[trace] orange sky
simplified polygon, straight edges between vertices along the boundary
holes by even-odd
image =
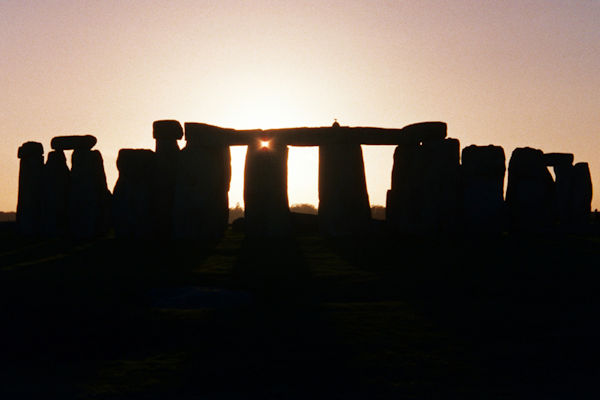
[[[330,125],[336,117],[342,125],[397,127],[424,120],[441,120],[448,123],[449,136],[459,138],[462,144],[502,144],[508,157],[515,146],[532,146],[548,152],[574,152],[576,162],[589,161],[595,188],[600,188],[600,1],[513,0],[395,1],[101,1],[0,1],[0,211],[16,209],[18,168],[17,147],[28,139],[42,142],[48,151],[51,137],[66,134],[94,134],[104,157],[110,188],[117,179],[116,156],[120,147],[153,148],[152,121],[166,118],[207,123],[236,128],[257,128]],[[289,193],[290,203],[317,202],[317,150],[304,148],[290,150]],[[364,147],[369,192],[372,204],[383,204],[390,181],[393,147]],[[243,148],[234,148],[231,205],[242,201]],[[594,196],[593,208],[600,208],[600,196]]]

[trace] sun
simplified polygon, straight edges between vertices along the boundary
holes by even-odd
[[[262,149],[266,149],[270,147],[270,142],[267,140],[261,140],[260,143],[260,148]]]

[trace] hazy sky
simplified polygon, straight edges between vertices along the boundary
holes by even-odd
[[[0,0],[0,211],[16,209],[18,172],[17,147],[27,140],[41,141],[48,152],[51,137],[66,134],[92,134],[98,137],[111,190],[117,178],[116,156],[120,147],[153,148],[152,121],[160,119],[201,122],[236,128],[257,128],[330,125],[336,117],[342,125],[397,127],[424,120],[441,120],[448,123],[448,135],[459,139],[462,146],[496,144],[504,147],[508,159],[514,147],[531,146],[550,152],[574,152],[576,162],[589,161],[595,188],[600,186],[600,0],[523,0],[287,1],[108,1]],[[304,148],[290,150],[289,177],[289,203],[317,202],[317,149]],[[385,193],[390,185],[393,147],[363,147],[371,204],[385,204]],[[243,148],[234,148],[231,205],[242,201]],[[600,196],[594,196],[593,207],[600,208]]]

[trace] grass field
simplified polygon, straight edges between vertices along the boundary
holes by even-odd
[[[600,333],[599,315],[600,241],[599,237],[543,236],[484,238],[426,238],[377,236],[368,239],[334,240],[307,233],[290,241],[250,242],[231,229],[217,246],[203,247],[196,243],[128,242],[107,238],[91,242],[27,241],[4,231],[0,243],[0,308],[1,331],[0,399],[26,398],[141,399],[351,398],[597,398],[600,375],[598,360]]]

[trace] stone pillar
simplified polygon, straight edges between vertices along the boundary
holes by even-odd
[[[572,183],[571,208],[572,223],[577,227],[582,227],[589,224],[589,221],[591,213],[591,204],[593,191],[591,177],[588,163],[582,163],[584,162],[575,164],[573,168]]]
[[[416,138],[413,144],[407,143],[397,147],[394,156],[394,166],[392,174],[392,187],[387,196],[386,214],[390,228],[395,232],[413,234],[425,234],[456,231],[459,205],[459,143],[457,139],[441,139],[437,137],[431,138]]]
[[[154,151],[141,149],[120,149],[116,165],[120,173],[113,192],[112,207],[113,225],[117,237],[134,238],[153,238],[156,234],[157,225],[156,220],[157,211],[156,206],[156,159]]]
[[[358,235],[367,233],[370,229],[371,217],[370,206],[366,183],[362,150],[360,144],[348,143],[341,135],[335,135],[335,127],[332,132],[337,138],[330,143],[321,145],[319,149],[319,199],[318,216],[321,233],[332,236]]]
[[[501,233],[505,227],[504,178],[506,169],[505,164],[505,154],[502,147],[490,145],[486,146],[478,146],[472,145],[463,149],[462,154],[461,172],[462,182],[462,208],[463,224],[465,231],[473,233]]]
[[[558,223],[559,227],[566,228],[571,222],[571,205],[573,174],[573,162],[574,158],[573,154],[567,153],[547,153],[543,155],[546,167],[553,167],[555,175],[555,186],[553,206],[553,223]]]
[[[67,236],[69,224],[68,219],[68,204],[70,185],[70,173],[63,150],[54,150],[49,153],[43,172],[43,190],[42,213],[42,235],[48,237],[62,237]]]
[[[43,160],[43,147],[41,143],[35,142],[25,142],[18,150],[18,158],[20,159],[19,182],[17,212],[16,218],[18,232],[23,235],[30,236],[37,236],[40,232],[40,226],[42,194]]]
[[[181,125],[178,121],[172,120],[159,120],[153,122],[153,136],[156,141],[156,165],[157,169],[156,180],[156,216],[158,235],[163,238],[170,238],[173,231],[173,205],[178,162],[180,151],[177,141],[183,137],[183,130]]]
[[[542,150],[526,147],[524,148],[517,148],[513,151],[509,164],[508,187],[507,185],[506,200],[510,223],[510,230],[515,231],[545,231],[553,221],[554,181],[545,164]]]
[[[72,155],[71,183],[69,197],[69,219],[71,235],[77,239],[86,239],[95,237],[106,233],[110,222],[110,201],[111,195],[108,191],[102,157],[99,151],[93,151],[82,148],[76,148]]]
[[[416,171],[416,161],[418,146],[418,144],[406,144],[398,145],[394,152],[394,160],[392,172],[392,178],[391,189],[387,191],[386,206],[386,220],[388,225],[393,230],[400,233],[409,233],[414,232],[417,220],[415,211],[419,197],[416,191],[419,187],[418,182],[418,177]]]
[[[173,215],[173,233],[175,238],[184,239],[198,239],[213,242],[222,238],[228,225],[229,206],[228,201],[228,194],[231,177],[231,159],[229,146],[213,142],[207,136],[220,134],[208,125],[205,129],[191,131],[186,128],[186,146],[181,152],[178,163],[175,189]]]
[[[247,150],[244,175],[245,228],[247,236],[251,238],[272,237],[283,237],[292,234],[291,216],[289,209],[287,190],[287,170],[288,150],[287,146],[271,142],[268,147],[263,147],[257,139],[257,144],[249,145]]]

